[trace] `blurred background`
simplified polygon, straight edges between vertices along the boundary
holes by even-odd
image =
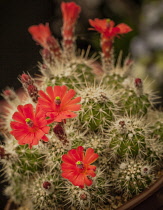
[[[75,2],[81,6],[82,11],[76,27],[77,45],[78,48],[87,49],[88,45],[92,45],[90,55],[100,51],[99,34],[92,31],[88,31],[89,26],[88,19],[101,18],[108,18],[114,20],[116,24],[123,23],[121,22],[128,24],[134,31],[120,37],[120,39],[116,38],[115,43],[115,55],[116,59],[121,49],[123,52],[123,59],[129,55],[135,60],[134,66],[138,69],[135,73],[136,77],[144,78],[148,76],[148,80],[153,81],[153,88],[159,91],[161,97],[163,94],[163,11],[163,0],[81,0],[76,0]],[[22,86],[21,85],[17,78],[23,72],[28,72],[33,76],[39,73],[37,66],[38,61],[41,61],[40,50],[41,48],[32,40],[31,36],[28,32],[28,26],[49,22],[52,31],[55,37],[60,40],[62,39],[61,35],[62,19],[60,8],[61,0],[27,0],[29,1],[15,0],[10,1],[2,0],[0,2],[0,24],[1,28],[0,39],[1,46],[0,51],[0,92],[5,89],[6,86],[14,87],[15,91]],[[4,208],[6,198],[2,196],[2,192],[4,184],[0,184],[0,210]]]

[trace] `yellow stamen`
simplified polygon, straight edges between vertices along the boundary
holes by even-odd
[[[31,120],[30,118],[26,118],[25,120],[28,124]]]
[[[84,164],[80,161],[77,161],[76,164],[79,165]]]
[[[60,100],[60,97],[58,96],[55,97],[56,100]]]

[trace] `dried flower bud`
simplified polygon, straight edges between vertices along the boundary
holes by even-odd
[[[49,63],[51,63],[52,62],[52,58],[51,53],[48,49],[44,48],[45,49],[41,50],[41,54],[43,59]]]
[[[16,97],[16,93],[14,91],[10,89],[6,89],[5,91],[4,89],[2,96],[3,94],[3,96],[6,100],[13,101]]]
[[[142,80],[140,78],[136,78],[135,81],[135,86],[138,88],[142,88],[143,87]]]
[[[146,165],[142,167],[141,170],[141,174],[142,176],[146,176],[150,174],[151,170],[152,169],[148,166]]]
[[[4,159],[5,155],[5,151],[3,147],[1,145],[0,150],[0,158],[3,159]]]
[[[121,125],[122,129],[125,125],[125,121],[121,121],[120,120],[119,125]]]
[[[63,145],[64,144],[68,143],[67,136],[64,128],[64,124],[62,123],[58,123],[54,128],[53,130],[55,134],[58,138],[61,142],[62,140]]]
[[[80,199],[83,200],[87,200],[87,195],[84,193],[80,195]]]
[[[43,188],[47,190],[49,190],[51,188],[52,184],[50,182],[46,181],[43,183]]]
[[[21,81],[23,85],[27,86],[28,85],[32,85],[34,82],[30,75],[24,74],[23,73],[20,77],[20,81]]]
[[[34,85],[29,85],[27,88],[28,93],[30,97],[31,97],[33,102],[37,103],[38,99],[38,90],[36,86]]]
[[[140,78],[136,78],[135,81],[135,83],[136,91],[138,95],[142,95],[143,93],[143,84],[141,79]]]
[[[60,59],[61,58],[61,54],[62,54],[60,46],[58,42],[53,36],[49,36],[47,39],[47,44],[49,49],[53,54],[55,58]]]

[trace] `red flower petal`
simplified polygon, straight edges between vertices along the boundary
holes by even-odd
[[[84,183],[88,186],[92,185],[92,180],[90,178],[89,180],[87,176],[84,176]]]
[[[78,103],[81,101],[81,97],[76,97],[78,98],[72,99],[71,102],[70,100],[68,105],[70,105]]]
[[[76,167],[74,164],[63,163],[61,164],[61,168],[64,172],[67,171],[73,171],[77,168]]]
[[[24,123],[24,115],[19,112],[15,112],[12,117],[15,121],[17,121],[21,123]]]
[[[17,129],[22,130],[22,129],[26,130],[27,129],[27,125],[26,125],[24,120],[24,124],[17,122],[12,121],[10,124],[11,128],[13,129]]]
[[[94,171],[92,170],[87,170],[87,175],[92,176],[90,177],[95,177],[96,175]]]
[[[93,20],[90,19],[89,21],[90,25],[94,28],[90,28],[90,30],[95,30],[97,31],[106,37],[110,38],[110,39],[115,37],[116,36],[118,35],[116,34],[122,34],[130,32],[132,29],[127,25],[123,23],[120,24],[115,27],[113,26],[115,25],[114,21],[105,19],[100,19],[96,18]]]
[[[54,96],[54,92],[52,86],[48,86],[46,89],[46,91],[51,101],[54,101],[55,97]]]
[[[62,2],[61,5],[61,9],[64,21],[64,23],[66,22],[70,24],[74,24],[75,23],[78,16],[81,10],[80,5],[79,7],[76,3],[72,2],[66,2],[68,3]],[[71,28],[71,25],[70,26]]]
[[[120,32],[119,30],[119,34],[124,34],[129,32],[133,30],[127,25],[123,23],[120,24],[119,25],[118,23],[117,28],[119,28]]]
[[[68,111],[70,110],[77,111],[79,111],[81,109],[81,105],[79,104],[75,104],[71,105],[68,105],[63,109]]]
[[[48,22],[46,25],[41,24],[37,25],[30,26],[28,30],[30,34],[31,34],[33,39],[45,48],[49,47],[47,45],[47,41],[48,37],[52,36],[51,35],[51,33]]]
[[[48,94],[46,94],[41,90],[37,93],[41,96],[39,97],[43,97],[41,98],[43,99],[47,102],[50,102],[50,98],[46,95]]]
[[[76,149],[73,149],[68,152],[69,156],[71,156],[71,158],[75,160],[76,163],[78,161],[81,160],[80,157],[82,155],[78,154],[78,153]]]
[[[78,160],[83,160],[84,155],[83,150],[84,152],[84,148],[81,146],[79,146],[76,150],[78,154],[80,159]]]
[[[24,115],[26,118],[30,118],[32,121],[34,119],[34,115],[33,108],[32,104],[26,104],[25,106],[24,104],[23,111]]]
[[[90,164],[96,161],[98,157],[98,154],[94,153],[94,150],[92,148],[88,148],[86,151],[86,152],[85,156],[83,160],[85,164]]]
[[[62,161],[63,161],[70,164],[75,164],[76,162],[76,160],[72,158],[70,158],[72,157],[67,154],[66,154],[62,156]]]
[[[47,138],[48,137],[44,135],[41,139],[45,142],[48,142],[50,140]]]
[[[84,174],[81,173],[71,179],[70,181],[76,186],[79,186],[80,188],[84,188],[85,180],[84,176],[85,178]]]
[[[46,126],[44,127],[42,127],[41,130],[46,134],[48,134],[50,129],[50,127]]]
[[[76,92],[72,89],[71,89],[63,96],[62,100],[62,104],[64,104],[66,106],[73,97],[75,96]]]

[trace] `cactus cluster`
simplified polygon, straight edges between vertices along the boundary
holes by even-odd
[[[7,103],[0,119],[0,126],[4,141],[0,147],[0,156],[4,175],[9,184],[3,192],[8,196],[18,205],[23,206],[30,210],[75,209],[115,209],[150,186],[157,178],[162,168],[163,148],[163,114],[155,110],[155,96],[146,83],[139,78],[134,78],[132,71],[132,61],[127,58],[121,67],[121,59],[114,61],[113,42],[115,37],[131,31],[130,27],[123,23],[114,27],[114,21],[107,19],[101,19],[89,20],[93,30],[98,31],[101,36],[100,40],[102,51],[100,64],[94,59],[89,57],[88,52],[79,56],[75,54],[76,49],[74,31],[77,19],[81,10],[80,6],[72,2],[66,3],[62,2],[61,7],[63,18],[62,32],[63,40],[61,44],[53,37],[48,24],[31,26],[29,30],[34,40],[43,47],[41,53],[43,60],[39,65],[41,76],[33,78],[27,73],[23,73],[19,78],[24,90],[20,97],[13,89],[7,88],[2,93]]]

